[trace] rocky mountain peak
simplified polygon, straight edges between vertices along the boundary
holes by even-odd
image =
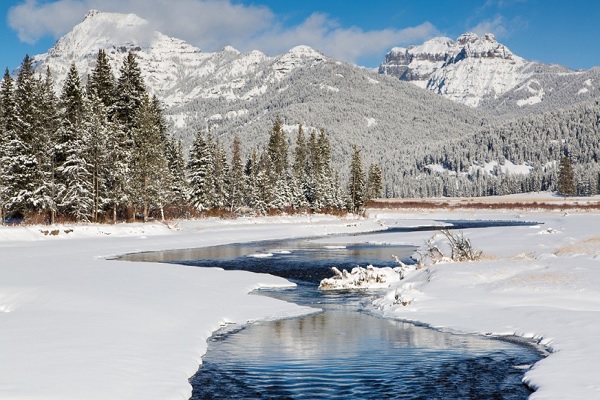
[[[101,13],[99,10],[95,9],[90,9],[86,14],[84,18],[84,20],[95,17],[97,15]]]
[[[410,46],[406,49],[395,48],[386,55],[386,59],[379,69],[380,73],[394,76],[471,106],[477,106],[484,97],[499,96],[525,79],[521,72],[528,62],[512,53],[507,47],[497,41],[494,35],[490,33],[480,36],[472,32],[468,32],[461,35],[454,41],[446,37],[438,37],[416,46]]]

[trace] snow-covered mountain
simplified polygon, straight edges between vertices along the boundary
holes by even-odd
[[[49,66],[60,89],[71,63],[75,63],[80,73],[87,75],[94,67],[99,48],[105,49],[110,59],[113,72],[117,74],[128,52],[135,51],[147,85],[153,93],[157,94],[166,107],[180,106],[198,98],[249,99],[265,91],[265,85],[278,81],[295,68],[303,65],[321,62],[324,56],[307,46],[299,46],[275,60],[258,51],[242,54],[230,46],[225,47],[221,52],[207,53],[183,41],[152,30],[147,21],[133,14],[106,13],[91,9],[80,24],[64,36],[46,53],[33,57],[36,70],[44,70]],[[253,80],[255,84],[247,91],[243,91],[248,80]],[[263,64],[271,62],[271,69],[266,71]]]
[[[281,117],[292,145],[299,123],[308,131],[324,128],[332,142],[332,158],[344,181],[353,145],[360,145],[365,165],[376,161],[383,169],[386,195],[436,193],[440,191],[424,189],[427,165],[438,163],[446,168],[452,164],[475,165],[473,160],[450,162],[452,154],[445,154],[433,160],[432,155],[451,149],[458,143],[467,143],[484,129],[500,124],[500,119],[490,116],[490,112],[514,115],[520,112],[568,105],[600,95],[600,69],[577,71],[527,61],[515,55],[490,36],[464,35],[455,42],[447,38],[435,38],[421,46],[391,51],[381,74],[332,59],[307,46],[298,46],[284,54],[272,57],[255,50],[244,55],[230,46],[210,54],[182,41],[153,31],[148,23],[138,16],[90,11],[79,25],[59,40],[47,53],[33,57],[36,69],[42,73],[49,66],[60,91],[70,65],[74,63],[85,78],[95,66],[98,49],[104,49],[111,60],[113,72],[117,75],[127,53],[134,50],[148,88],[162,101],[172,134],[182,139],[185,146],[189,147],[196,131],[209,129],[221,141],[229,144],[236,133],[240,136],[245,154],[265,144],[274,120]],[[413,179],[414,185],[410,192],[402,192],[408,179]],[[478,149],[473,149],[472,158],[479,163]],[[443,184],[433,175],[431,186]],[[514,161],[519,165],[526,163],[526,159]]]
[[[390,141],[415,146],[430,141],[462,136],[472,124],[477,127],[482,118],[480,113],[390,77],[334,60],[307,46],[299,46],[282,55],[271,57],[257,51],[243,54],[229,46],[215,53],[205,53],[183,41],[152,31],[146,21],[134,15],[90,11],[81,23],[63,37],[45,54],[34,56],[35,68],[41,72],[50,66],[59,92],[71,63],[75,63],[82,76],[87,76],[95,65],[98,49],[103,48],[111,60],[113,72],[117,75],[125,57],[131,49],[135,52],[147,85],[162,101],[173,132],[189,146],[196,130],[210,126],[212,133],[228,141],[236,133],[241,135],[246,149],[264,144],[275,117],[280,116],[290,131],[290,138],[300,122],[306,129],[325,128],[332,138],[334,160],[342,161],[350,153],[352,144],[362,144],[367,161],[386,158],[395,163],[402,159],[397,152],[411,152],[408,146],[389,147]]]
[[[406,48],[393,48],[386,56],[379,69],[380,74],[391,75],[425,88],[452,100],[474,107],[480,106],[490,109],[501,108],[503,112],[518,112],[519,108],[540,104],[546,108],[569,105],[576,102],[588,100],[599,95],[600,73],[597,69],[586,71],[574,71],[558,65],[550,65],[526,60],[514,54],[491,34],[480,36],[473,33],[465,33],[455,41],[445,37],[436,37],[420,45]]]

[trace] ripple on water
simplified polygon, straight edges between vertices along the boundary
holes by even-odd
[[[442,398],[446,399],[469,398],[526,399],[532,392],[521,383],[523,371],[516,367],[537,361],[540,357],[535,349],[482,337],[449,334],[405,323],[383,319],[363,313],[334,310],[328,310],[322,313],[293,319],[252,324],[232,332],[216,335],[209,343],[209,348],[199,372],[191,380],[194,390],[192,399],[223,398],[252,398],[261,399],[284,398],[371,399],[394,398],[425,399]]]

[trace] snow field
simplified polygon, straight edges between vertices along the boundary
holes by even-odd
[[[0,399],[189,399],[192,391],[187,379],[197,371],[206,347],[206,339],[223,324],[300,315],[314,310],[261,296],[249,296],[248,292],[261,287],[289,286],[289,282],[281,278],[238,271],[228,271],[152,263],[137,263],[108,260],[104,257],[133,252],[175,248],[188,248],[235,242],[376,229],[381,228],[370,221],[348,221],[318,216],[312,217],[185,221],[170,229],[164,224],[136,224],[60,226],[58,235],[45,235],[42,231],[49,227],[1,227],[0,235]]]
[[[502,219],[540,222],[533,226],[505,227],[467,230],[463,233],[484,256],[483,261],[463,263],[438,263],[422,269],[403,271],[405,278],[389,285],[389,293],[373,303],[376,311],[387,317],[415,321],[443,330],[486,335],[513,335],[530,339],[546,346],[552,353],[525,373],[524,382],[537,389],[531,399],[600,399],[596,365],[600,355],[600,344],[596,338],[600,329],[600,215],[591,213],[471,211],[372,212],[367,219],[349,221],[324,216],[220,220],[185,221],[169,224],[138,224],[61,226],[57,235],[41,233],[49,227],[2,227],[0,231],[0,399],[132,399],[189,399],[191,389],[187,380],[196,371],[206,348],[205,340],[223,324],[298,315],[311,310],[261,296],[247,296],[248,292],[259,287],[290,285],[286,280],[266,275],[150,263],[136,263],[107,260],[108,256],[141,251],[197,247],[245,241],[376,230],[386,226],[419,226],[446,219]],[[378,234],[378,243],[423,245],[435,232]],[[339,243],[339,238],[320,238],[324,246]],[[347,236],[347,242],[365,242],[366,236]],[[435,242],[443,245],[442,235],[437,235]]]

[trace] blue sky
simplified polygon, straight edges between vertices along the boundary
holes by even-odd
[[[306,44],[330,56],[367,67],[377,67],[391,47],[418,44],[432,37],[443,35],[453,39],[467,31],[479,33],[491,32],[515,53],[527,59],[562,64],[574,69],[600,66],[600,2],[593,0],[400,0],[353,1],[349,0],[41,0],[1,0],[0,11],[4,17],[0,30],[0,67],[17,68],[26,53],[32,55],[45,52],[61,36],[82,20],[86,11],[93,8],[109,12],[132,12],[148,20],[156,29],[168,35],[183,39],[205,51],[217,51],[228,44],[243,52],[258,49],[270,55],[283,53],[295,45]]]

